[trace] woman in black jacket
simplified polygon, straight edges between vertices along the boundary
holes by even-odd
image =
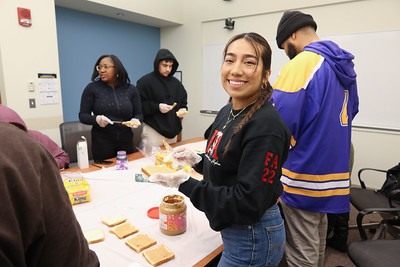
[[[119,59],[114,55],[102,55],[96,62],[93,69],[92,82],[87,85],[82,94],[79,116],[80,121],[85,124],[93,125],[92,130],[92,152],[94,160],[103,160],[117,156],[117,151],[124,150],[128,154],[135,152],[133,144],[133,136],[132,127],[138,127],[143,119],[142,109],[139,92],[135,86],[131,84],[127,72]],[[124,125],[120,123],[114,123],[114,121],[122,122],[126,121],[130,121],[133,123]]]

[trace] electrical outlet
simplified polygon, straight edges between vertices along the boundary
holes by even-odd
[[[29,99],[29,107],[32,108],[36,108],[36,104],[35,99]]]

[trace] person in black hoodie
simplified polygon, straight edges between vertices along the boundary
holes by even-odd
[[[177,112],[187,111],[187,93],[181,82],[173,76],[179,66],[178,62],[172,53],[167,49],[160,49],[157,54],[154,61],[154,70],[140,78],[137,82],[137,87],[140,93],[144,118],[142,138],[145,143],[146,141],[155,146],[161,146],[164,139],[169,143],[176,142],[177,136],[182,130],[181,118],[185,115],[177,115]]]
[[[280,115],[269,100],[273,90],[268,80],[271,72],[271,49],[266,39],[256,33],[245,33],[234,36],[224,48],[224,62],[221,69],[221,83],[228,94],[232,97],[232,101],[221,109],[212,125],[205,152],[199,155],[186,146],[175,147],[172,153],[172,162],[175,168],[186,164],[194,166],[195,170],[203,174],[203,180],[199,181],[191,177],[188,173],[181,171],[170,174],[157,173],[150,176],[148,180],[161,185],[178,188],[180,192],[187,196],[196,208],[204,212],[212,229],[221,233],[224,247],[218,266],[278,266],[285,249],[285,227],[277,203],[283,189],[280,179],[282,172],[282,166],[287,159],[290,141],[290,132]]]

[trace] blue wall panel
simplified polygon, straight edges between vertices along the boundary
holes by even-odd
[[[94,64],[101,55],[106,54],[114,54],[121,60],[127,70],[132,84],[136,85],[136,81],[143,75],[153,70],[153,64],[155,56],[160,48],[160,29],[158,28],[119,20],[60,7],[56,7],[56,15],[61,84],[64,121],[74,121],[79,120],[78,116],[82,91],[90,81],[91,76]]]

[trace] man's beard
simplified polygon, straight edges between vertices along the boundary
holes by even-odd
[[[296,48],[295,47],[292,43],[288,42],[287,47],[288,52],[287,54],[290,60],[294,58],[297,54]]]

